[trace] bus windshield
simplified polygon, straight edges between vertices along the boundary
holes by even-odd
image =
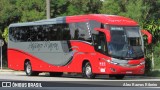
[[[111,38],[111,42],[108,43],[108,51],[109,55],[110,55],[115,58],[130,59],[135,59],[140,58],[144,56],[142,48],[142,44],[141,35],[139,31],[139,27],[127,27],[115,26],[111,26],[110,29]]]

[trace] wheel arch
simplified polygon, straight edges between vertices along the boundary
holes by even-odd
[[[81,67],[81,71],[83,74],[83,68],[87,62],[91,62],[87,59],[86,59],[84,60],[83,61]]]
[[[91,79],[95,78],[96,75],[93,73],[93,69],[92,66],[91,61],[90,61],[86,59],[84,61],[83,59],[82,68],[82,76],[87,78]],[[91,69],[91,74],[89,75],[87,75],[85,70],[87,70],[85,68],[87,67],[85,65],[88,63],[90,65]]]
[[[25,64],[26,62],[30,62],[30,60],[29,59],[25,59],[24,62],[23,66],[24,64],[24,71],[26,67],[25,68]]]

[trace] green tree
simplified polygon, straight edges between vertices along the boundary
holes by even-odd
[[[16,21],[19,20],[20,14],[17,9],[15,5],[16,1],[12,0],[0,0],[0,25],[1,35],[2,33],[3,32],[5,27],[6,27],[11,23]]]
[[[45,4],[45,0],[0,0],[0,35],[1,33],[0,38],[2,38],[2,36],[7,43],[8,37],[8,28],[6,27],[10,26],[8,25],[12,23],[23,22],[32,21],[44,19],[46,18],[45,15],[45,8],[46,10]],[[3,64],[6,64],[7,62],[7,46],[5,42],[5,45],[3,47],[3,60],[5,60]]]
[[[16,5],[16,0],[0,0],[0,38],[4,39],[2,38],[2,34],[3,34],[5,28],[9,26],[9,24],[17,21],[21,18],[19,18],[20,16],[20,14],[18,10],[17,9],[15,3]],[[3,63],[6,67],[7,63],[7,47],[6,42],[3,47],[3,59],[4,61]],[[6,40],[8,36],[9,35],[7,35],[5,36],[4,37]],[[6,29],[5,32],[7,34]]]
[[[3,33],[2,36],[4,38],[5,42],[8,42],[8,28],[9,27],[5,28]]]
[[[46,3],[45,5],[45,0],[17,0],[16,5],[16,7],[21,14],[20,19],[21,22],[32,21],[34,21],[44,19],[46,18],[45,14],[46,6],[45,8]]]
[[[67,10],[67,8],[69,4],[69,0],[50,0],[51,6],[51,18],[54,18],[58,16],[63,16],[64,14]]]
[[[102,5],[102,1],[98,0],[51,0],[51,17],[53,18],[58,16],[62,16],[75,15],[87,14],[94,13],[99,13],[99,9],[100,9]]]
[[[103,4],[102,10],[99,11],[102,13],[111,14],[124,16],[127,17],[131,18],[135,20],[141,24],[143,23],[143,22],[147,17],[149,10],[150,7],[149,6],[147,2],[144,2],[144,0],[105,0]]]
[[[45,1],[43,0],[24,0],[26,1],[22,0],[0,0],[0,25],[1,35],[3,32],[3,38],[5,38],[5,42],[6,41],[8,37],[7,35],[8,35],[6,30],[9,30],[5,28],[9,26],[9,24],[16,22],[21,22],[34,21],[38,20],[45,19]]]
[[[124,10],[123,5],[121,5],[123,0],[104,0],[103,2],[102,9],[100,11],[101,13],[114,15],[118,15],[122,12],[124,12],[125,8]],[[124,1],[125,1],[126,0],[124,0]]]

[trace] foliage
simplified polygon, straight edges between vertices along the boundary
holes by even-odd
[[[20,14],[18,10],[17,10],[15,5],[16,1],[12,0],[0,0],[0,29],[3,33],[5,27],[7,27],[11,22],[15,22],[15,21],[19,20],[19,18]]]
[[[99,11],[102,13],[114,15],[117,15],[121,13],[122,11],[123,13],[125,9],[123,7],[124,5],[122,4],[126,2],[126,0],[122,1],[124,0],[104,0],[102,7],[103,8]]]
[[[145,74],[151,73],[150,72],[152,68],[151,61],[149,57],[146,57],[145,60]]]
[[[159,43],[160,39],[159,40],[160,36],[160,19],[156,20],[152,20],[154,19],[150,20],[148,23],[144,23],[144,29],[145,29],[149,30],[153,37],[153,42],[154,44]]]
[[[58,16],[62,16],[67,10],[67,8],[69,4],[69,0],[52,0],[50,1],[51,5],[50,4],[51,8],[51,17],[53,18]]]
[[[160,43],[158,43],[154,46],[156,47],[153,47],[154,51],[153,49],[154,56],[154,59],[155,65],[154,69],[160,69]]]
[[[45,18],[45,1],[43,0],[24,0],[26,1],[22,0],[0,0],[0,14],[1,12],[0,17],[0,31],[3,32],[3,38],[7,39],[7,35],[6,32],[7,34],[6,27],[10,26],[8,25],[15,22],[22,22],[33,21],[43,19]]]
[[[102,1],[98,0],[51,0],[51,17],[53,18],[58,16],[62,16],[75,15],[85,14],[94,13],[99,13],[100,7],[101,9]]]
[[[20,21],[24,22],[29,21],[34,21],[42,19],[46,18],[45,17],[45,0],[17,0],[16,4],[16,8],[17,8],[21,15],[20,17]]]
[[[5,42],[8,42],[8,27],[6,28],[5,29],[2,35],[2,36],[5,40]]]
[[[148,72],[147,76],[156,77],[160,77],[160,71],[159,70],[156,70]]]
[[[104,4],[103,2],[103,7],[101,11],[101,13],[105,13],[110,14],[119,15],[131,18],[139,22],[139,23],[143,23],[142,22],[146,17],[148,15],[149,9],[150,8],[148,4],[149,3],[144,2],[144,0],[105,0]]]

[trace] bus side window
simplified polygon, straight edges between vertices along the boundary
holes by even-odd
[[[70,40],[71,39],[70,30],[68,25],[64,25],[63,32],[63,40]]]
[[[33,26],[29,26],[15,27],[17,28],[12,27],[10,28],[9,33],[10,36],[9,37],[11,41],[18,42],[34,41],[56,41],[69,40],[71,39],[70,30],[68,24],[64,23],[65,24],[60,24],[44,25]]]
[[[14,41],[16,42],[20,41],[21,37],[20,30],[21,32],[20,28],[14,28],[13,33]]]
[[[51,41],[57,40],[56,33],[57,35],[57,29],[54,28],[55,25],[52,25],[52,28],[51,26],[49,35],[50,37],[49,36],[50,40]]]
[[[88,28],[86,22],[82,22],[78,23],[70,23],[69,25],[71,32],[70,31],[71,35],[71,39],[74,40],[82,40],[91,42],[91,37],[90,37]]]
[[[73,40],[77,39],[76,36],[78,37],[78,34],[76,33],[77,29],[76,27],[76,23],[70,23],[69,26],[70,30],[71,40]]]
[[[79,38],[79,30],[77,29],[75,30],[74,39],[78,40]]]
[[[9,30],[9,40],[13,41],[17,41],[15,39],[15,30],[17,30],[13,27],[12,26]]]
[[[78,22],[76,26],[79,32],[79,39],[81,40],[85,40],[86,41],[91,40],[91,37],[90,37],[88,28],[86,22],[80,22],[79,24]]]
[[[54,24],[51,29],[50,32],[51,32],[50,35],[51,40],[55,41],[59,40],[57,41],[66,40],[70,40],[71,36],[70,37],[70,32],[68,24]]]

